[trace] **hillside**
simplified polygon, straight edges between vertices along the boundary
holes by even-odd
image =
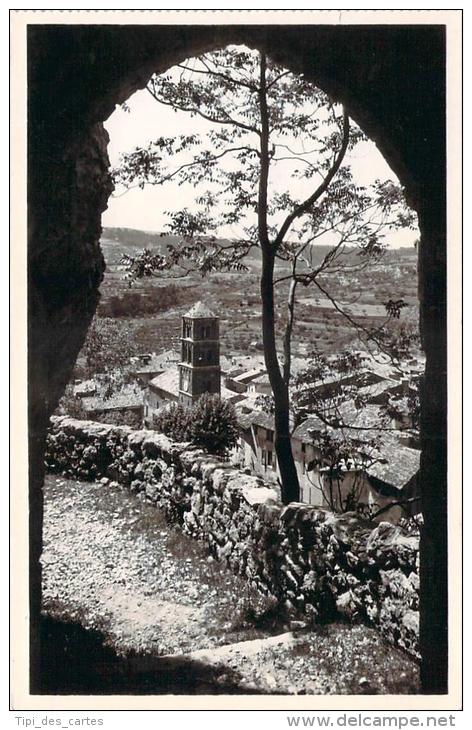
[[[222,354],[261,352],[261,315],[259,285],[260,264],[257,249],[247,258],[248,272],[216,273],[203,278],[197,273],[182,279],[150,278],[137,282],[130,288],[120,264],[123,253],[137,252],[145,247],[165,252],[166,245],[176,243],[178,237],[126,228],[104,228],[101,242],[107,265],[98,313],[101,317],[113,317],[127,327],[137,352],[160,351],[176,345],[180,331],[180,317],[198,299],[206,299],[221,318]],[[409,305],[402,313],[401,322],[408,321],[414,325],[418,319],[416,251],[413,247],[389,250],[380,261],[354,272],[347,269],[329,277],[327,288],[348,313],[366,326],[380,323],[385,317],[384,301],[403,298]],[[294,352],[303,357],[316,345],[322,351],[329,353],[340,349],[356,340],[356,333],[352,326],[315,287],[299,287],[297,298],[297,318],[294,334]],[[276,307],[278,329],[280,335],[285,321],[287,286],[286,282],[278,288]],[[321,261],[329,249],[326,245],[313,248],[313,261]]]
[[[122,254],[136,252],[145,248],[152,249],[164,254],[168,245],[175,245],[180,241],[179,237],[171,234],[145,231],[128,228],[109,227],[103,229],[101,243],[107,265],[119,264]],[[416,248],[405,248],[388,250],[382,260],[384,266],[393,266],[401,264],[406,264],[416,261],[417,255]],[[315,266],[320,263],[330,250],[331,246],[318,244],[312,247],[312,259]],[[260,256],[258,250],[252,250],[245,259],[246,264],[252,271],[260,269]],[[218,241],[222,244],[229,244],[229,239],[219,238]],[[358,258],[358,251],[353,249],[352,257]]]

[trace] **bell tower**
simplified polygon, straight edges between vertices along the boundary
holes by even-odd
[[[204,303],[198,301],[182,318],[181,355],[181,361],[179,365],[179,402],[185,405],[192,405],[204,393],[219,394],[221,377],[220,368],[219,335],[219,320]]]

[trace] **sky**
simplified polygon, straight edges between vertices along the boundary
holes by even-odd
[[[181,134],[199,133],[204,134],[214,126],[205,120],[170,108],[157,103],[145,89],[135,93],[127,102],[129,113],[118,106],[105,123],[110,139],[108,150],[111,166],[118,166],[121,155],[160,137]],[[164,231],[168,218],[164,211],[192,206],[196,190],[190,186],[180,186],[170,181],[164,186],[132,189],[122,194],[117,190],[108,202],[108,208],[102,215],[103,227],[125,227],[154,232]],[[372,141],[358,143],[355,149],[346,156],[346,161],[350,163],[357,185],[368,185],[376,179],[399,181]],[[388,235],[387,242],[390,247],[409,246],[418,238],[418,231],[402,230]],[[234,231],[220,231],[220,235],[235,235]]]

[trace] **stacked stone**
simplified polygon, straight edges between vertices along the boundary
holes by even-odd
[[[116,433],[112,434],[108,425],[90,422],[82,422],[67,418],[53,419],[53,425],[48,433],[45,452],[45,462],[46,468],[55,473],[60,473],[64,476],[93,481],[103,476],[108,470],[112,471],[111,463],[126,446],[127,435],[131,433],[131,429],[125,427],[115,429]]]
[[[46,465],[49,470],[83,480],[115,481],[126,486],[164,511],[170,521],[178,523],[186,533],[207,543],[212,554],[248,580],[256,588],[277,601],[281,611],[291,618],[307,622],[332,620],[341,616],[352,621],[359,620],[378,626],[384,637],[417,656],[419,622],[418,617],[418,538],[389,523],[374,524],[360,520],[354,513],[338,515],[319,507],[296,503],[284,507],[277,502],[277,495],[259,477],[248,475],[188,444],[175,444],[162,434],[65,418],[53,418],[47,444]]]

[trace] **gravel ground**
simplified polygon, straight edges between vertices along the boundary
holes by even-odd
[[[290,633],[281,622],[254,622],[253,615],[262,615],[270,606],[263,597],[209,556],[204,546],[168,526],[160,512],[120,487],[114,488],[49,476],[46,480],[43,565],[44,613],[54,619],[79,623],[86,628],[100,630],[107,644],[120,656],[131,654],[145,658],[182,656],[215,668],[216,682],[223,686],[229,676],[237,676],[241,686],[265,692],[322,694],[345,693],[413,693],[418,691],[418,669],[416,664],[401,652],[385,644],[374,630],[365,627],[336,624]]]

